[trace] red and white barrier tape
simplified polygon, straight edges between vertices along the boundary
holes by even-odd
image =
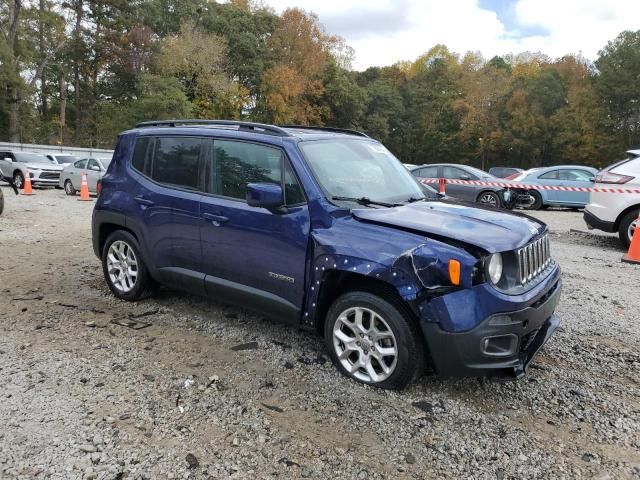
[[[613,187],[577,187],[555,186],[551,186],[532,184],[527,184],[503,182],[497,182],[450,179],[446,179],[446,184],[476,185],[509,188],[516,188],[530,190],[540,190],[559,191],[607,193],[632,194],[640,194],[640,189],[636,189]],[[439,183],[439,179],[435,178],[420,178],[419,181],[424,184],[435,184]]]

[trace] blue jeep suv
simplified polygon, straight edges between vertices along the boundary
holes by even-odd
[[[402,388],[418,377],[428,365],[445,376],[483,375],[497,371],[520,375],[560,322],[554,314],[561,290],[561,269],[551,257],[547,225],[529,217],[449,200],[420,185],[405,167],[380,143],[359,132],[321,127],[279,126],[229,121],[178,120],[143,123],[120,135],[111,165],[103,178],[93,216],[93,247],[102,262],[106,283],[117,298],[134,301],[151,294],[160,284],[257,310],[266,316],[322,334],[335,364],[346,375],[361,382],[386,388]]]

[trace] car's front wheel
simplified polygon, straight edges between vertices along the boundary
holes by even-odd
[[[335,301],[328,312],[325,324],[325,339],[333,360],[343,374],[360,382],[382,388],[399,389],[403,388],[416,379],[422,372],[425,359],[425,351],[420,333],[410,313],[395,302],[390,302],[372,293],[359,291],[344,294]]]
[[[640,210],[633,210],[627,213],[620,222],[619,227],[619,237],[625,249],[628,249],[632,239],[634,233],[636,228],[640,227],[640,222],[638,221],[638,217],[640,213]]]
[[[141,254],[139,245],[135,237],[126,231],[118,230],[110,235],[104,245],[102,256],[103,272],[109,288],[116,297],[126,300],[133,301],[147,297],[154,292],[156,285],[155,281],[150,276]]]
[[[14,173],[13,180],[14,185],[19,189],[23,189],[24,187],[25,179],[23,174],[19,171],[18,171]]]
[[[485,191],[480,194],[477,199],[477,202],[485,205],[497,208],[501,206],[500,197],[496,193],[489,191]]]
[[[76,195],[76,191],[70,179],[67,179],[64,184],[64,188],[66,195],[72,196]]]

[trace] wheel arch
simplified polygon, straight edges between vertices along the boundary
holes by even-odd
[[[615,221],[614,226],[615,232],[619,229],[622,219],[630,212],[636,209],[640,209],[640,204],[636,204],[628,207],[620,213],[617,217]]]

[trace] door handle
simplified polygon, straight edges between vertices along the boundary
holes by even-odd
[[[209,213],[202,213],[202,218],[206,219],[214,224],[214,226],[219,226],[224,223],[228,221],[228,217],[223,216]]]
[[[156,204],[152,201],[144,198],[140,196],[134,197],[134,199],[137,203],[138,203],[145,206],[150,207],[155,205]]]

